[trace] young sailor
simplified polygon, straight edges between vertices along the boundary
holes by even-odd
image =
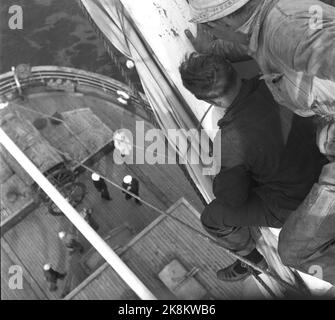
[[[98,174],[94,173],[92,173],[91,177],[94,186],[101,195],[101,198],[105,200],[112,200],[112,198],[111,198],[106,184],[103,178],[101,178]]]
[[[67,249],[70,255],[71,255],[77,252],[82,253],[84,252],[84,248],[82,244],[78,241],[74,235],[70,233],[66,233],[65,231],[62,231],[58,233],[59,238]]]
[[[135,178],[129,175],[128,175],[124,177],[122,184],[122,188],[123,188],[137,196],[139,196],[139,181]],[[128,200],[132,198],[133,197],[129,194],[123,191],[121,192],[125,193],[125,199]],[[142,205],[141,204],[140,200],[136,199],[135,198],[135,202],[140,205]]]
[[[67,273],[61,273],[53,269],[50,264],[45,264],[43,267],[44,275],[46,280],[49,284],[49,290],[52,291],[56,291],[57,289],[57,282],[58,280],[62,280],[65,278],[66,274]]]
[[[214,105],[225,109],[225,116],[218,122],[221,138],[221,156],[220,171],[213,181],[213,191],[216,198],[205,209],[201,217],[202,224],[209,233],[219,239],[223,246],[237,252],[253,262],[265,266],[264,259],[256,249],[250,231],[249,226],[264,226],[280,228],[288,217],[303,201],[320,175],[321,170],[327,160],[319,151],[315,143],[316,130],[312,118],[303,118],[290,113],[291,117],[284,117],[282,111],[288,109],[278,107],[264,81],[257,77],[250,80],[241,80],[231,65],[222,56],[193,53],[179,67],[184,86],[198,98]],[[237,260],[233,265],[218,271],[218,278],[227,281],[241,280],[249,275],[249,271]]]

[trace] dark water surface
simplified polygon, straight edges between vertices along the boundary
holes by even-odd
[[[33,66],[38,65],[53,65],[74,67],[107,75],[119,80],[123,80],[115,66],[112,63],[101,41],[97,36],[78,4],[77,0],[1,0],[0,5],[0,74],[9,71],[11,67],[23,63],[29,63]],[[23,10],[23,30],[11,30],[8,25],[8,21],[12,15],[7,12],[12,5],[20,5]],[[131,76],[134,82],[138,82],[135,71]],[[119,56],[122,56],[115,50],[114,52]]]
[[[95,33],[79,5],[79,0],[0,0],[0,74],[9,71],[11,67],[23,63],[29,63],[33,66],[40,65],[53,65],[73,67],[103,74],[124,82],[119,71],[112,63],[101,41]],[[23,30],[11,30],[7,24],[12,15],[8,11],[12,5],[20,5],[23,10]],[[256,63],[247,62],[234,65],[240,74],[249,78],[257,73]],[[138,90],[142,90],[135,68],[131,71],[125,69]],[[117,50],[112,48],[113,52],[125,63],[125,59]]]

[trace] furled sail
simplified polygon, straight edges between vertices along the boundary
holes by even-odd
[[[144,90],[161,128],[169,140],[168,130],[173,129],[184,129],[188,130],[201,127],[206,132],[207,137],[196,136],[196,141],[208,138],[213,139],[216,133],[217,122],[223,115],[222,109],[214,107],[210,108],[208,104],[198,100],[184,88],[178,72],[178,68],[185,54],[194,51],[193,47],[184,34],[186,27],[195,33],[195,25],[188,22],[190,17],[188,2],[184,0],[145,0],[141,1],[127,0],[81,0],[82,4],[104,37],[125,55],[134,61],[143,86]],[[277,252],[277,237],[269,228],[255,228],[255,235],[259,238],[258,247],[267,260],[273,273],[291,284],[296,284],[296,277],[290,268],[283,266]],[[211,178],[203,172],[203,163],[195,164],[188,162],[186,166],[189,174],[204,198],[208,202],[213,199]],[[280,297],[283,288],[271,278],[262,278]],[[176,149],[175,141],[168,140]],[[313,283],[315,287],[324,286]],[[189,147],[194,149],[194,143]],[[183,138],[187,139],[186,133]],[[195,148],[194,152],[199,152]]]
[[[98,1],[82,0],[83,4],[100,30],[118,50],[134,61],[146,95],[152,107],[159,125],[166,135],[169,129],[178,129],[183,128],[187,130],[198,126],[200,120],[208,109],[209,105],[196,99],[183,87],[176,69],[176,64],[180,62],[186,52],[192,51],[192,47],[185,37],[172,36],[179,39],[177,43],[173,41],[169,50],[164,51],[159,42],[147,43],[152,28],[148,25],[133,22],[139,19],[143,21],[143,17],[135,17],[138,11],[144,12],[147,10],[142,6],[152,5],[152,1],[126,1],[123,6],[119,1],[109,0]],[[201,192],[206,201],[212,199],[211,181],[210,177],[203,174],[203,168],[201,164],[188,164],[186,166],[191,177]],[[208,113],[202,124],[210,139],[215,135],[216,120],[222,116],[217,108],[212,108]],[[208,139],[208,137],[193,135],[190,149],[199,144],[199,139]],[[148,15],[144,20],[153,19],[159,24],[159,16],[151,14],[148,7]],[[146,37],[141,36],[143,32],[147,32]],[[157,43],[157,47],[152,47],[153,43]],[[160,39],[159,35],[155,33],[156,38]],[[180,153],[181,158],[186,156]],[[196,148],[192,152],[197,153]],[[169,65],[169,61],[174,63]],[[163,53],[165,57],[161,58]],[[184,138],[186,139],[186,132]]]

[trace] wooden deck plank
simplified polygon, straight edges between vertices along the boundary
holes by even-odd
[[[26,117],[19,111],[10,110],[12,104],[16,105],[12,101],[10,106],[8,109],[2,110],[1,119],[1,127],[17,145],[22,150],[23,150],[34,164],[43,172],[44,172],[61,162],[62,160],[59,154],[52,149],[46,140],[41,135],[31,122],[27,121]]]
[[[3,222],[3,220],[9,219],[12,215],[19,211],[26,206],[31,202],[31,196],[30,187],[16,174],[14,174],[4,183],[1,184],[1,205],[5,208],[8,215],[3,214],[3,211],[1,211],[1,225]],[[12,194],[12,196],[8,197],[9,194]]]
[[[0,184],[1,184],[5,183],[7,179],[11,177],[14,173],[14,172],[10,166],[7,163],[1,154],[1,151],[0,153]]]

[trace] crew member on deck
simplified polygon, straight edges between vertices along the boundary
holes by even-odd
[[[62,280],[65,278],[66,274],[67,273],[60,273],[52,268],[50,264],[45,264],[43,267],[44,273],[46,280],[49,284],[50,285],[49,288],[50,291],[56,291],[57,289],[57,282],[58,280]]]
[[[124,177],[122,185],[122,188],[125,189],[130,192],[139,197],[139,181],[135,178],[129,175],[128,175]],[[132,198],[133,197],[129,194],[123,191],[121,192],[125,193],[125,199],[128,200]],[[135,202],[140,205],[142,205],[141,204],[140,200],[136,199],[135,198]]]
[[[84,249],[83,245],[78,241],[76,239],[74,235],[70,233],[66,233],[65,231],[62,231],[58,233],[58,235],[60,239],[68,250],[70,254],[74,254],[76,252],[83,253]]]
[[[92,173],[91,177],[95,188],[100,192],[102,200],[103,199],[108,200],[112,200],[112,199],[109,194],[107,186],[103,178],[101,178],[98,174],[94,173]]]

